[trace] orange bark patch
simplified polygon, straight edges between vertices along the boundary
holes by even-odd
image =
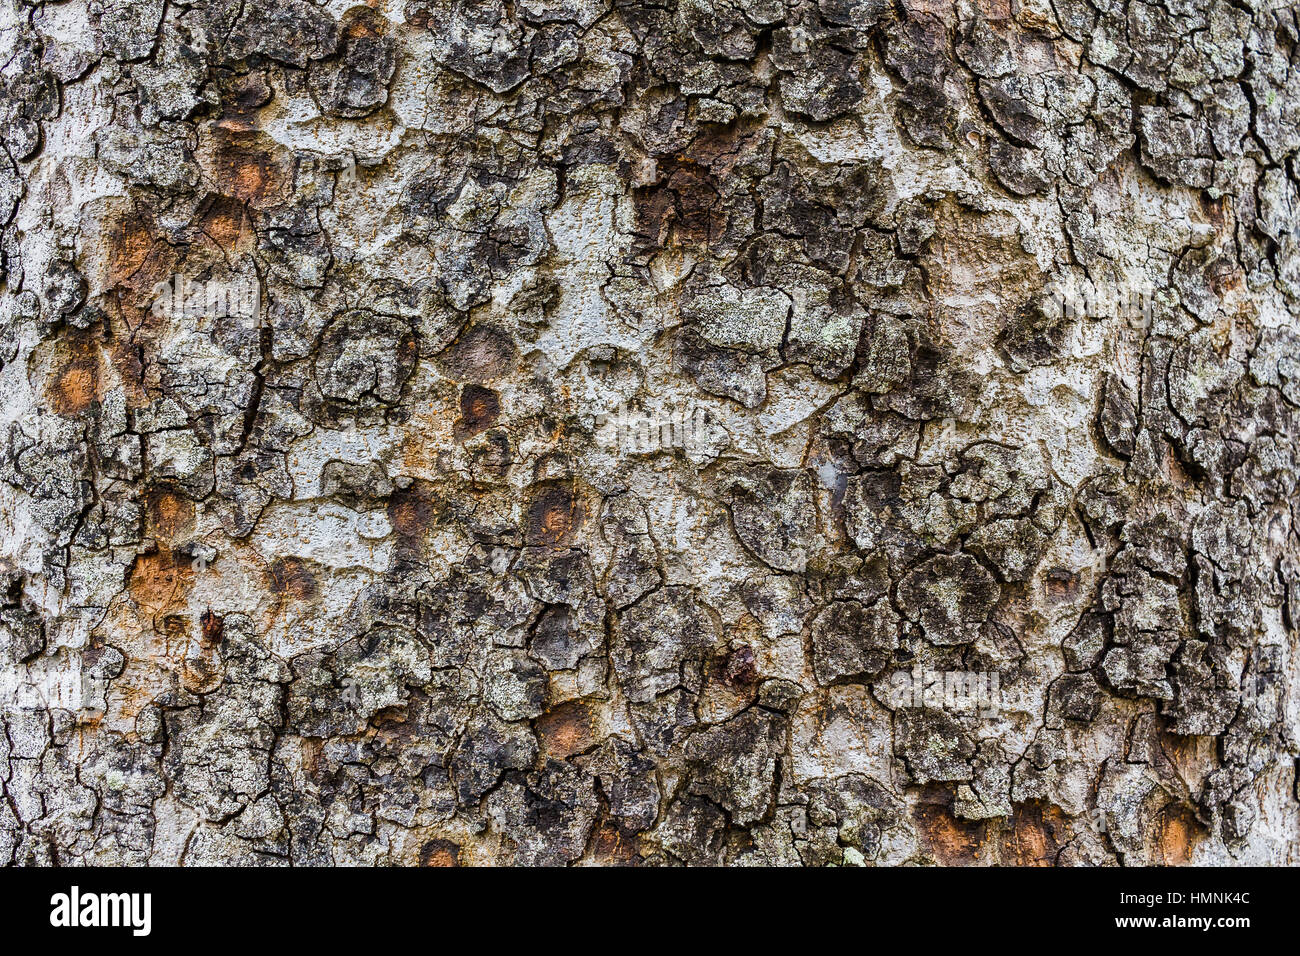
[[[128,585],[129,593],[138,606],[154,613],[179,602],[193,575],[192,569],[184,555],[174,555],[170,550],[160,550],[137,558],[131,570]]]
[[[107,261],[106,289],[119,292],[116,301],[128,312],[132,325],[139,321],[152,305],[159,284],[167,280],[178,265],[179,253],[174,247],[160,240],[148,219],[131,207],[116,213],[116,222],[109,228],[110,240]]]
[[[142,218],[130,216],[120,221],[111,231],[109,258],[108,286],[114,288],[125,283],[143,267],[156,241],[155,237],[147,224]]]
[[[113,703],[117,712],[121,717],[133,720],[154,699],[154,695],[147,686],[130,683],[128,678],[124,677],[113,684]]]
[[[108,237],[103,282],[105,290],[114,294],[105,301],[116,335],[124,331],[128,334],[118,341],[110,357],[114,365],[130,350],[128,333],[147,322],[149,311],[158,297],[161,284],[167,281],[180,264],[180,254],[176,248],[161,240],[145,214],[132,207],[115,210],[105,228]],[[123,370],[122,377],[128,385],[137,381],[139,376]],[[125,330],[119,328],[124,321]]]
[[[427,842],[420,850],[420,865],[424,867],[456,867],[460,865],[459,861],[460,847],[453,842],[443,839],[437,839]]]
[[[287,185],[288,174],[278,150],[257,145],[259,137],[235,136],[217,146],[212,155],[208,172],[220,193],[255,208],[262,208],[273,205],[282,199]]]
[[[346,26],[344,34],[347,39],[352,40],[368,37],[376,37],[381,35],[381,31],[377,28],[378,24],[371,22],[372,18],[362,16],[355,19]],[[371,2],[366,4],[372,8],[377,8],[377,3]]]
[[[73,417],[96,405],[103,397],[101,384],[99,346],[87,333],[80,333],[66,339],[67,352],[54,358],[53,369],[46,387],[46,397],[48,405],[55,413],[67,417]]]
[[[63,368],[53,380],[49,394],[50,405],[57,414],[67,417],[74,416],[88,409],[100,399],[97,364],[92,360],[76,359]]]
[[[1157,836],[1156,857],[1158,862],[1167,865],[1186,865],[1191,861],[1193,848],[1199,836],[1200,826],[1188,808],[1180,804],[1170,804],[1161,811],[1157,819]]]
[[[595,744],[596,740],[591,711],[585,704],[575,702],[558,705],[537,720],[537,730],[544,748],[550,754],[561,759],[585,751]]]

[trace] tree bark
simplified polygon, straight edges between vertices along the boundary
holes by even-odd
[[[731,0],[383,0],[3,3],[0,34],[0,630],[0,863],[219,864],[1295,864],[1300,847],[1300,539],[1294,526],[1300,427],[1300,25],[1294,4],[1261,0]]]

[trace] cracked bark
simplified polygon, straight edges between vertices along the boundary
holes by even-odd
[[[4,0],[0,24],[0,506],[0,862],[26,864],[1047,864],[1296,862],[1300,844],[1300,540],[1293,525],[1300,428],[1300,24],[1290,3],[880,0],[519,0],[175,5]],[[976,707],[926,692],[928,681],[983,695]]]

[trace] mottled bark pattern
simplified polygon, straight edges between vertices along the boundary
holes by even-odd
[[[1294,526],[1300,425],[1300,22],[1284,0],[382,0],[365,5],[315,0],[0,0],[0,669],[0,864],[1047,864],[1299,862],[1300,530]],[[896,690],[927,671],[976,681],[980,707]]]

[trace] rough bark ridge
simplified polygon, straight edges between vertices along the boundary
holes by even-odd
[[[483,0],[378,0],[371,6],[289,0],[5,0],[0,27],[0,654],[6,694],[0,743],[0,863],[1096,863],[1297,861],[1300,566],[1295,510],[1300,404],[1300,29],[1294,4],[1253,0]]]

